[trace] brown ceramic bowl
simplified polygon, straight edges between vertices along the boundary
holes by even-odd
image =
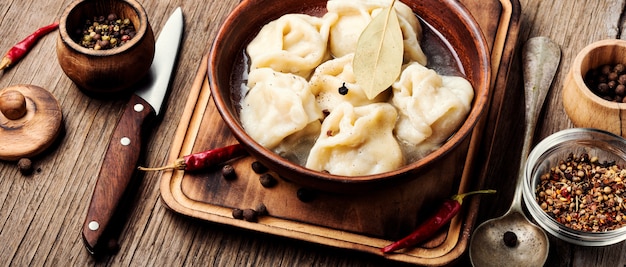
[[[562,93],[564,109],[575,126],[580,127],[601,129],[626,138],[626,103],[619,103],[606,100],[597,95],[588,88],[584,81],[584,77],[588,71],[599,67],[606,64],[626,63],[626,40],[609,39],[592,43],[581,50],[574,60],[566,79]]]
[[[153,60],[155,48],[155,38],[146,13],[143,7],[136,0],[96,0],[84,1],[78,0],[68,6],[60,17],[59,26],[59,35],[57,43],[57,56],[61,67],[68,77],[82,90],[87,93],[104,96],[129,89],[147,73]],[[135,27],[136,35],[128,42],[120,46],[109,49],[97,50],[86,48],[76,42],[76,38],[81,38],[82,34],[77,33],[84,25],[86,20],[101,16],[107,16],[112,13],[116,14],[120,18],[128,18]]]
[[[477,122],[487,107],[490,79],[490,69],[489,50],[477,23],[463,6],[454,0],[422,0],[404,1],[420,18],[443,36],[456,54],[458,63],[474,88],[475,94],[472,108],[466,120],[454,135],[437,150],[417,161],[409,163],[397,170],[374,175],[345,177],[311,170],[286,160],[257,143],[245,132],[240,123],[239,112],[235,107],[241,86],[235,82],[241,75],[245,48],[263,25],[287,13],[305,13],[317,16],[326,12],[326,0],[283,0],[279,1],[245,0],[238,5],[221,26],[210,53],[209,62],[209,74],[211,91],[215,103],[223,119],[239,142],[245,146],[253,156],[284,178],[304,186],[324,191],[337,192],[355,192],[377,188],[382,185],[391,185],[406,179],[419,179],[419,175],[434,167],[469,136]]]

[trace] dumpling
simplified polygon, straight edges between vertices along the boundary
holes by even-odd
[[[308,83],[304,78],[293,74],[280,73],[268,68],[252,70],[248,77],[248,93],[243,100],[240,115],[242,126],[251,137],[260,144],[270,149],[274,148],[286,137],[305,128],[310,123],[320,119],[323,114],[317,106],[313,95],[310,91]]]
[[[341,57],[347,54],[355,52],[359,36],[371,20],[375,16],[384,8],[390,6],[391,0],[329,0],[327,3],[328,14],[336,14],[337,20],[330,29],[329,44],[330,53],[335,57]],[[423,65],[427,64],[427,57],[423,52],[419,43],[422,33],[422,28],[417,18],[410,7],[401,2],[397,1],[394,6],[398,16],[404,40],[404,63],[415,61]]]
[[[319,171],[326,171],[332,174],[349,176],[370,175],[395,170],[404,164],[404,159],[401,148],[393,135],[393,130],[397,117],[397,113],[394,107],[387,103],[375,103],[359,107],[355,107],[346,101],[335,108],[322,123],[321,134],[311,150],[305,167]]]
[[[387,101],[389,94],[382,93],[372,100],[369,100],[363,90],[356,82],[353,71],[352,62],[354,54],[352,53],[339,58],[333,59],[325,62],[316,69],[309,82],[311,87],[311,91],[315,96],[319,107],[323,110],[330,112],[342,102],[349,102],[354,106],[361,106],[376,102],[383,102]],[[344,94],[340,93],[338,89],[345,86]]]
[[[460,127],[470,110],[474,94],[471,84],[465,79],[461,77],[445,76],[440,76],[433,70],[416,63],[411,63],[403,70],[399,80],[392,85],[393,95],[390,102],[398,109],[399,117],[394,131],[397,139],[415,149],[409,153],[415,153],[418,158],[436,149]]]
[[[253,70],[259,68],[271,68],[276,71],[286,73],[292,73],[308,79],[313,69],[326,60],[330,58],[327,46],[330,25],[334,22],[336,18],[334,14],[328,14],[321,18],[303,14],[287,14],[265,25],[247,47],[247,53],[250,59],[250,69]]]

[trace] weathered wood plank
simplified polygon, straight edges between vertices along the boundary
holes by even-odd
[[[0,265],[27,266],[103,265],[122,266],[233,266],[237,265],[256,266],[390,266],[389,262],[373,256],[248,231],[198,220],[176,214],[167,209],[160,200],[158,186],[160,176],[156,173],[139,175],[134,196],[127,205],[129,217],[124,223],[120,234],[121,248],[117,255],[96,261],[84,249],[80,235],[80,230],[106,144],[124,104],[124,99],[106,101],[93,99],[82,94],[63,73],[58,65],[54,48],[56,35],[52,34],[39,42],[26,58],[9,70],[0,71],[0,88],[23,83],[38,85],[51,91],[57,98],[63,109],[65,132],[57,145],[33,161],[41,171],[29,177],[22,177],[13,162],[0,162]],[[557,130],[572,127],[563,110],[559,95],[564,78],[576,53],[587,44],[599,39],[622,37],[620,17],[625,4],[623,0],[598,1],[590,0],[558,1],[521,0],[523,14],[520,43],[532,36],[547,35],[560,44],[563,52],[562,63],[544,112],[537,138],[544,137]],[[183,48],[163,119],[151,135],[145,160],[148,165],[164,165],[170,147],[169,142],[174,134],[198,66],[222,20],[238,1],[171,0],[167,1],[142,0],[157,34],[174,6],[183,6],[186,25]],[[0,54],[35,29],[58,18],[65,6],[73,1],[9,0],[0,2]],[[513,192],[508,170],[517,170],[518,158],[509,152],[521,147],[521,139],[502,138],[495,141],[493,148],[503,156],[493,158],[486,187],[495,187],[501,192],[481,207],[480,220],[503,214]],[[626,249],[623,243],[601,248],[581,248],[553,240],[548,266],[608,266],[623,265]],[[501,117],[506,119],[497,127],[500,136],[516,136],[523,128],[513,122],[520,120],[521,92],[507,89],[506,102]],[[521,77],[512,74],[511,89],[521,85]],[[521,73],[518,65],[512,72]]]

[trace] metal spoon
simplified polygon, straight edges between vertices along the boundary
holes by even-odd
[[[470,260],[474,266],[543,266],[547,258],[549,249],[549,241],[545,232],[527,219],[523,212],[521,204],[522,196],[523,171],[530,148],[538,117],[560,61],[561,54],[559,46],[546,37],[535,37],[528,40],[524,46],[522,58],[524,66],[525,114],[526,123],[520,168],[517,179],[515,192],[511,206],[503,216],[486,221],[476,228],[471,239],[469,251]]]

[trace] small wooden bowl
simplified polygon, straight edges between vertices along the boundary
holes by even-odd
[[[145,76],[149,69],[153,59],[155,50],[155,38],[146,13],[143,7],[136,0],[96,0],[86,1],[78,0],[69,5],[62,14],[59,23],[59,36],[57,40],[57,56],[61,67],[68,77],[80,87],[85,93],[103,95],[126,90]],[[75,41],[77,33],[84,25],[86,20],[99,16],[107,16],[113,12],[120,18],[130,19],[136,30],[136,35],[128,42],[115,48],[103,50],[96,50],[83,47]]]
[[[576,57],[573,62],[570,70],[565,81],[562,93],[564,109],[569,117],[576,127],[593,128],[601,129],[626,138],[626,104],[609,101],[602,98],[589,89],[584,81],[584,77],[588,71],[606,64],[626,63],[626,41],[613,39],[595,42],[582,49]]]
[[[475,94],[471,111],[463,125],[438,149],[418,161],[411,162],[397,170],[374,175],[349,177],[314,171],[287,160],[257,143],[246,133],[241,124],[236,102],[241,95],[241,86],[232,84],[243,72],[243,52],[250,41],[258,32],[262,26],[287,13],[303,13],[318,15],[326,10],[326,0],[276,0],[272,1],[260,0],[247,0],[240,3],[224,22],[219,31],[211,50],[209,58],[209,76],[211,93],[217,108],[225,122],[239,142],[245,146],[252,155],[282,177],[304,186],[323,191],[338,192],[355,192],[376,189],[383,185],[397,184],[401,180],[419,179],[421,175],[431,170],[444,160],[451,160],[448,156],[465,142],[482,114],[486,111],[491,77],[488,47],[477,23],[464,7],[454,0],[427,0],[423,1],[403,0],[415,13],[443,37],[454,51],[458,64],[474,88]]]

